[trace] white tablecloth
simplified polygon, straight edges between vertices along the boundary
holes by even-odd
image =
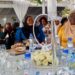
[[[23,61],[25,61],[24,54],[22,55],[13,56],[11,55],[5,50],[6,51],[1,51],[0,54],[0,75],[25,75],[24,73],[25,69],[22,67],[24,67],[23,63],[24,65]],[[48,74],[51,75],[56,75],[54,73],[58,70],[62,68],[62,67],[53,66],[43,67],[38,67],[33,64],[31,60],[31,66],[28,70],[28,73],[30,73],[26,75],[48,75]],[[63,66],[64,68],[64,65]],[[38,73],[39,71],[39,74]],[[50,74],[50,73],[51,73],[52,74]]]

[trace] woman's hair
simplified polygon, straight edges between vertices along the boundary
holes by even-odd
[[[29,26],[27,23],[27,19],[30,17],[33,17],[31,16],[26,16],[23,23],[24,27],[22,29],[27,39],[28,38],[29,38],[30,33],[33,33],[33,26]]]
[[[19,22],[15,22],[13,25],[14,29],[15,28],[19,27]]]
[[[6,26],[7,25],[12,26],[10,22],[9,22],[5,24],[5,28]]]
[[[61,21],[61,25],[65,25],[63,24],[68,21],[67,17],[63,17]]]
[[[27,25],[27,20],[29,17],[33,17],[31,16],[26,16],[24,19],[23,25],[25,25],[23,26]]]
[[[43,16],[43,17],[40,18],[39,22],[42,23],[42,19],[44,19],[47,24],[47,18]]]
[[[71,24],[71,25],[75,25],[75,10],[73,11],[72,12],[69,16],[68,18]]]
[[[4,28],[5,32],[9,32],[9,33],[13,30],[12,26],[10,22],[9,22],[5,24]],[[6,27],[8,24],[8,30]]]
[[[3,27],[3,25],[2,27],[0,23],[0,33],[2,31]]]

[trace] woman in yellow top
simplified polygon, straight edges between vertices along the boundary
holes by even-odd
[[[57,30],[57,34],[59,32],[61,28],[68,20],[68,18],[67,17],[63,17],[61,20],[61,22]]]
[[[60,37],[61,46],[66,47],[67,47],[67,44],[68,38],[72,38],[73,43],[75,46],[75,11],[74,11],[69,15],[68,20],[60,29],[58,33],[59,39]]]

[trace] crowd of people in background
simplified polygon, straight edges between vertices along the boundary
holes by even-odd
[[[19,26],[19,22],[16,22],[12,25],[10,22],[6,23],[3,27],[0,23],[0,44],[5,44],[6,48],[9,49],[10,49],[12,45],[19,42],[23,42],[25,40],[29,39],[30,34],[34,35],[33,34],[33,26],[34,20],[32,16],[28,16],[26,17],[25,18],[23,23],[23,27],[21,29]],[[54,19],[55,29],[55,35],[58,35],[60,39],[60,42],[63,47],[66,47],[67,45],[67,40],[70,36],[73,40],[74,45],[75,43],[75,11],[74,11],[69,15],[68,19],[67,17],[64,17],[60,20],[56,19],[55,21]],[[43,16],[39,19],[38,23],[39,21],[38,25],[35,25],[35,33],[37,40],[38,38],[39,43],[43,44],[44,42],[45,44],[46,37],[51,37],[51,23],[48,23],[48,21],[46,17],[44,16]]]
[[[14,44],[15,36],[16,31],[19,26],[19,23],[17,22],[16,21],[13,25],[9,22],[7,23],[3,26],[0,26],[0,44],[5,44],[7,49],[10,49],[12,47],[10,46]]]
[[[0,29],[3,31],[0,31],[1,36],[0,37],[0,44],[4,43],[5,44],[7,49],[10,49],[12,45],[19,42],[23,42],[25,40],[29,39],[30,34],[34,35],[33,34],[33,26],[34,20],[32,16],[29,16],[25,17],[23,24],[23,27],[21,28],[19,27],[19,23],[17,22],[12,25],[10,24],[12,23],[7,23],[3,26],[5,27],[0,27]],[[40,43],[43,43],[45,40],[45,36],[43,30],[42,32],[42,28],[41,30],[39,26],[37,27],[35,27],[35,34]],[[2,36],[2,34],[3,34],[3,35]]]

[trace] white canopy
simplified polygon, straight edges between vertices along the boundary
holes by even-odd
[[[19,20],[20,22],[20,27],[22,27],[23,26],[22,21],[23,20],[25,15],[26,15],[29,5],[29,2],[28,2],[24,0],[25,1],[16,1],[12,2],[14,3],[13,7]]]
[[[47,4],[48,14],[49,19],[54,19],[55,18],[56,20],[57,14],[57,1],[55,0],[47,0]]]

